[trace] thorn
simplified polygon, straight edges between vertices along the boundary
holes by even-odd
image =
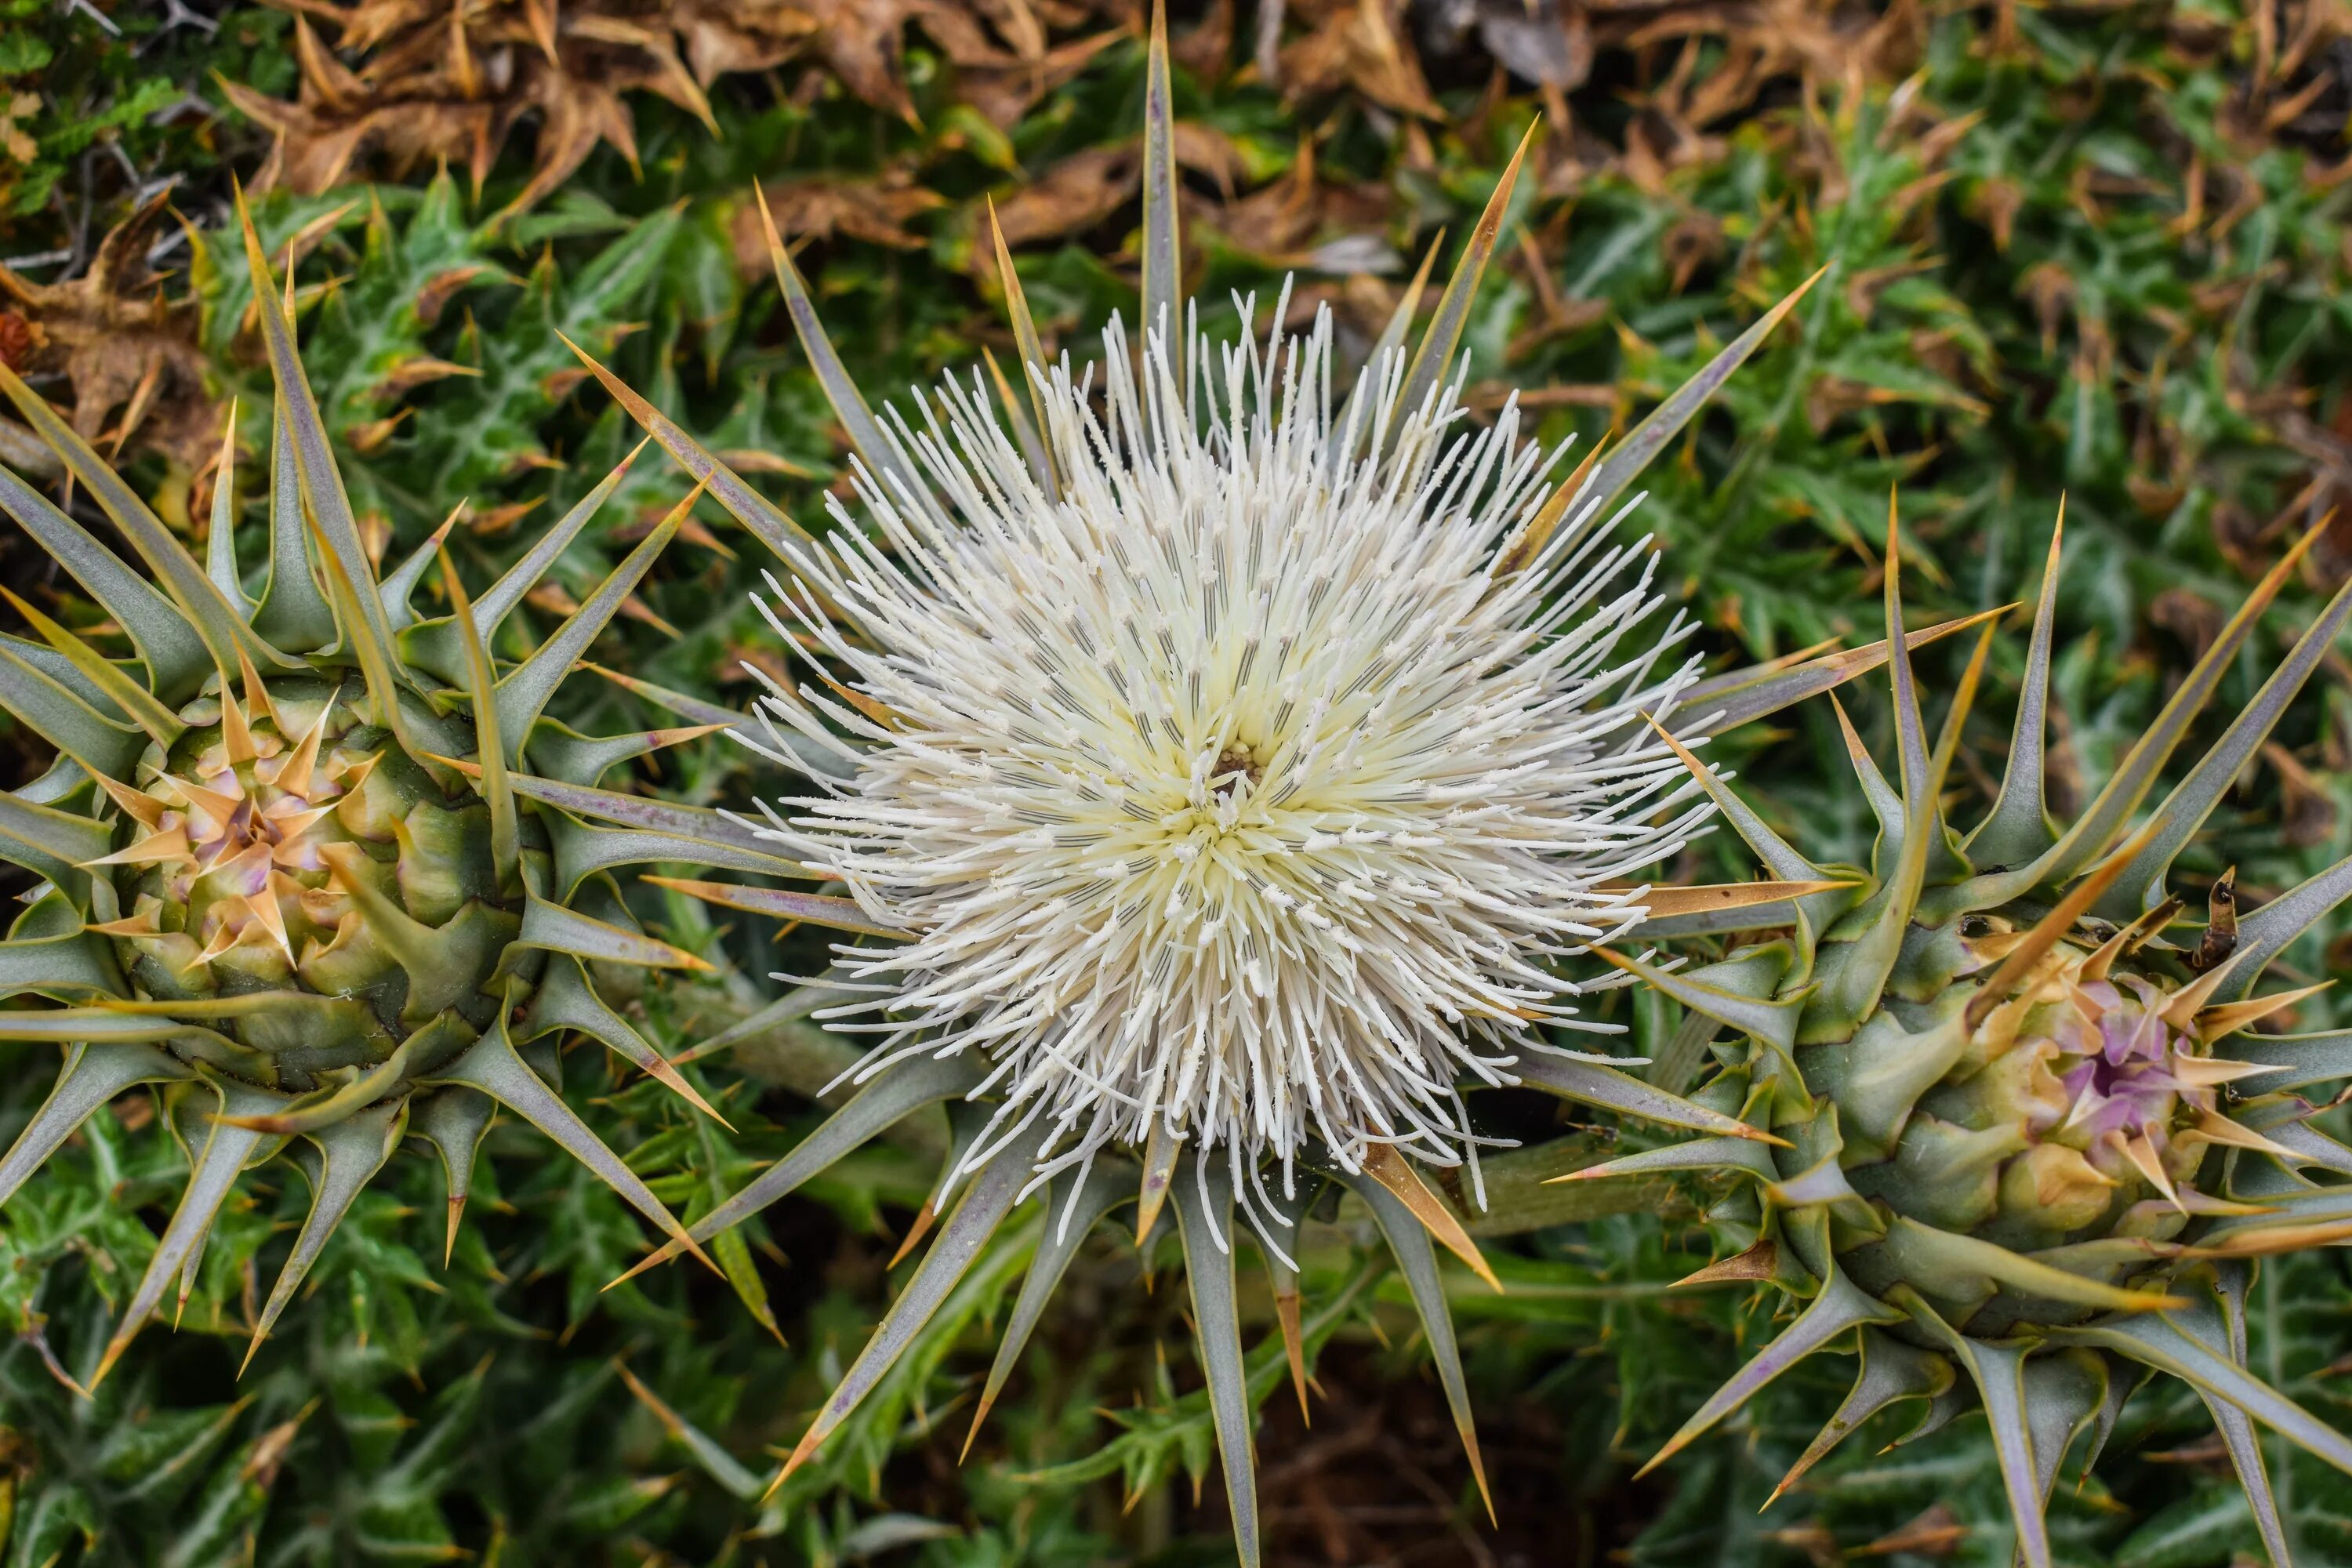
[[[252,919],[268,933],[291,967],[297,963],[278,900],[281,895],[280,884],[292,889],[298,900],[302,889],[273,867],[265,875],[261,892],[245,896],[240,900]]]
[[[1723,1283],[1766,1281],[1777,1277],[1779,1263],[1777,1245],[1768,1237],[1741,1252],[1716,1261],[1674,1282],[1669,1288],[1675,1289]]]
[[[2160,825],[2153,823],[2068,890],[1968,1002],[1963,1016],[1964,1028],[1972,1035],[1990,1014],[2116,879],[2152,837]]]
[[[113,1368],[142,1325],[126,1321],[110,1340],[102,1354],[100,1362],[87,1385],[92,1395]]]
[[[2192,1021],[2200,1040],[2210,1043],[2251,1027],[2272,1015],[2331,988],[2333,980],[2294,990],[2203,1010]]]
[[[225,827],[246,799],[240,784],[236,794],[233,795],[211,789],[177,775],[166,774],[164,779],[182,797],[188,806],[205,813]],[[233,773],[225,776],[234,783],[237,783]]]
[[[982,1392],[976,1407],[974,1416],[958,1456],[959,1468],[965,1463],[978,1434],[994,1403],[996,1393],[992,1389]]]
[[[761,1496],[761,1502],[765,1503],[812,1455],[829,1431],[822,1413],[803,1436]]]
[[[1155,1118],[1148,1139],[1139,1194],[1135,1240],[1139,1250],[1145,1247],[1167,1196],[1181,1142],[1181,1134],[1169,1131],[1164,1118]]]
[[[1498,1295],[1505,1288],[1450,1207],[1435,1195],[1392,1144],[1380,1143],[1371,1145],[1363,1161],[1364,1171],[1396,1196],[1439,1242],[1454,1253]]]
[[[268,689],[247,652],[241,647],[236,649],[241,683],[247,715],[266,718],[283,733],[284,726]]]
[[[2109,1131],[2104,1141],[2111,1144],[2169,1202],[2185,1215],[2189,1212],[2149,1141],[2145,1136],[2128,1137],[2119,1129]]]
[[[1646,911],[1646,919],[1656,920],[1697,913],[1719,913],[1864,886],[1858,879],[1841,879],[1794,881],[1762,881],[1687,886],[1653,886],[1635,901]],[[1594,890],[1607,892],[1631,889],[1603,885]]]
[[[1297,1289],[1276,1293],[1274,1300],[1287,1361],[1304,1424],[1311,1427],[1311,1412],[1309,1408],[1301,1324],[1301,1300]]]
[[[887,1265],[885,1268],[894,1268],[909,1255],[936,1221],[937,1212],[933,1202],[927,1197],[911,1226]]]
[[[2086,982],[2095,982],[2106,979],[2116,960],[2133,949],[2157,922],[2152,918],[2161,914],[2168,921],[2169,915],[2163,905],[2145,911],[2109,938],[2077,969],[2077,979]]]
[[[193,859],[193,851],[184,826],[176,826],[165,831],[152,834],[122,849],[82,864],[84,868],[110,865],[142,865],[172,860]]]
[[[2168,996],[2161,1015],[2165,1023],[2174,1029],[2186,1033],[2194,1032],[2197,1016],[2227,976],[2227,969],[2216,968]]]
[[[160,827],[164,808],[162,803],[148,795],[100,773],[91,775],[119,808],[152,833]]]
[[[600,1293],[610,1290],[658,1265],[667,1262],[681,1255],[686,1249],[674,1239],[667,1239],[625,1271],[600,1288]]]
[[[1464,1445],[1473,1475],[1488,1516],[1490,1528],[1496,1527],[1498,1521],[1492,1493],[1485,1472],[1482,1456],[1474,1428],[1466,1419],[1457,1425],[1458,1435]]]

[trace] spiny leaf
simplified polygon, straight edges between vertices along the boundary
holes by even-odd
[[[80,868],[106,856],[111,848],[112,836],[108,827],[89,818],[25,800],[16,794],[0,793],[0,858],[27,868],[68,893],[81,882]]]
[[[21,1185],[91,1115],[126,1089],[141,1084],[181,1080],[194,1076],[181,1062],[151,1046],[131,1042],[94,1044],[79,1042],[71,1045],[55,1084],[0,1162],[0,1205],[5,1205]]]
[[[788,517],[687,434],[569,338],[556,334],[632,417],[658,442],[688,475],[703,485],[747,529],[788,563],[800,552],[814,551],[814,542]]]
[[[1546,1185],[1642,1175],[1665,1172],[1733,1170],[1746,1171],[1766,1182],[1778,1182],[1780,1174],[1765,1144],[1751,1139],[1732,1137],[1705,1137],[1623,1155],[1546,1179]]]
[[[1759,1390],[1791,1367],[1853,1328],[1899,1321],[1899,1314],[1860,1290],[1833,1268],[1802,1313],[1702,1405],[1636,1475],[1645,1475],[1740,1407]]]
[[[566,899],[589,877],[617,867],[678,861],[706,868],[726,868],[757,875],[805,876],[811,874],[799,864],[723,839],[636,829],[610,829],[587,826],[560,816],[543,816],[554,851],[556,894]],[[717,887],[720,884],[700,882],[697,887]]]
[[[1176,162],[1172,91],[1164,0],[1153,0],[1146,69],[1142,183],[1141,340],[1147,346],[1158,338],[1181,400],[1185,393],[1187,366],[1181,268],[1179,184]]]
[[[1362,1161],[1365,1173],[1381,1185],[1426,1228],[1430,1235],[1447,1247],[1491,1289],[1500,1293],[1504,1287],[1463,1226],[1460,1220],[1429,1187],[1393,1145],[1376,1142],[1369,1147]]]
[[[381,577],[375,592],[395,637],[415,624],[417,618],[411,601],[415,587],[436,559],[444,555],[446,540],[470,506],[468,501],[460,500],[436,529],[394,569]]]
[[[2036,604],[2025,670],[1999,795],[1986,819],[1963,843],[1973,864],[1989,868],[2031,862],[2048,850],[2054,841],[2044,801],[2044,752],[2052,653],[2063,551],[2064,511],[2062,499]]]
[[[217,668],[234,668],[240,650],[273,668],[293,668],[291,662],[253,632],[194,559],[139,496],[43,399],[0,361],[0,388],[38,436],[58,454],[75,480],[89,491],[185,617]]]
[[[1972,1285],[1989,1297],[1996,1286],[2023,1296],[2106,1310],[2144,1311],[2180,1305],[2180,1300],[2159,1290],[2126,1289],[2056,1267],[1975,1237],[1942,1230],[1897,1215],[1889,1225],[1883,1245],[1906,1279],[1938,1280],[1938,1291],[1957,1299],[1970,1293]]]
[[[1258,1568],[1260,1547],[1253,1432],[1254,1412],[1247,1391],[1232,1249],[1235,1243],[1231,1178],[1223,1169],[1190,1156],[1182,1162],[1171,1190],[1183,1246],[1195,1337],[1208,1386],[1209,1401],[1223,1461],[1237,1553],[1244,1568]]]
[[[521,1040],[525,1042],[550,1032],[569,1028],[585,1034],[647,1072],[704,1115],[733,1129],[667,1058],[631,1025],[602,1000],[579,960],[560,955],[550,963],[530,1002]]]
[[[483,1092],[530,1123],[603,1181],[679,1247],[717,1273],[717,1267],[644,1184],[516,1053],[502,1018],[466,1052],[420,1082],[460,1085]]]
[[[1678,735],[1721,734],[1769,715],[1877,668],[1885,662],[1889,644],[1882,640],[1859,648],[1822,656],[1790,666],[1735,671],[1693,683],[1677,697],[1674,727]],[[1913,651],[2008,613],[2014,606],[2003,605],[1905,635],[1904,647]]]
[[[274,393],[270,469],[270,572],[254,616],[255,629],[281,647],[323,651],[337,640],[337,630],[332,609],[320,589],[311,561],[309,529],[301,507],[301,472],[294,450],[290,411],[282,385]]]
[[[677,532],[707,487],[701,482],[664,518],[562,626],[522,663],[498,682],[494,694],[499,731],[506,737],[507,763],[518,766],[530,732],[545,706],[583,653],[617,612]]]
[[[528,900],[516,945],[569,954],[581,960],[646,967],[711,972],[709,963],[678,947],[600,921],[530,894]]]
[[[1049,368],[1030,306],[1005,240],[992,197],[987,207],[999,279],[1023,371],[1022,380],[1032,404],[1040,437],[1033,461],[1038,466],[1037,478],[1047,496],[1059,500],[1065,489],[1052,437],[1043,380]]]
[[[604,790],[596,787],[520,773],[509,773],[509,784],[517,795],[583,816],[616,824],[670,839],[688,841],[699,847],[690,859],[720,849],[758,858],[762,863],[755,868],[772,875],[804,874],[799,863],[768,850],[753,831],[722,813],[706,807]],[[479,765],[448,758],[437,758],[443,763],[469,775],[478,775]]]
[[[904,937],[906,931],[877,922],[855,900],[782,889],[648,876],[643,880],[716,905],[784,920],[803,921],[853,933],[883,937]]]
[[[2052,1329],[2053,1340],[2105,1349],[2182,1379],[2200,1391],[2231,1404],[2340,1470],[2352,1474],[2352,1442],[2231,1361],[2225,1352],[2193,1336],[2168,1314],[2152,1313],[2105,1320],[2075,1328]]]
[[[215,1120],[194,1162],[193,1174],[89,1384],[93,1388],[100,1384],[160,1302],[165,1288],[201,1247],[214,1217],[227,1198],[239,1173],[263,1144],[265,1133]],[[212,1083],[224,1113],[239,1116],[266,1114],[282,1102],[280,1099],[228,1079],[215,1079]]]
[[[165,702],[185,701],[213,674],[216,664],[208,647],[182,610],[7,468],[0,466],[0,506],[122,626],[149,669],[152,689]]]
[[[415,1135],[431,1143],[442,1158],[446,1185],[446,1209],[444,1267],[448,1264],[469,1190],[476,1152],[494,1117],[498,1104],[490,1096],[463,1085],[450,1085],[411,1098],[411,1127]]]
[[[1495,1521],[1494,1503],[1483,1464],[1447,1299],[1428,1230],[1420,1217],[1382,1182],[1353,1176],[1342,1171],[1336,1175],[1367,1205],[1397,1261],[1423,1328],[1449,1408],[1491,1523]],[[1492,1273],[1482,1267],[1481,1273],[1493,1284]]]
[[[1706,366],[1682,385],[1609,451],[1590,476],[1574,505],[1607,511],[1706,401],[1747,362],[1785,317],[1830,268],[1825,266],[1817,270],[1715,356]]]
[[[1353,459],[1371,436],[1372,413],[1362,405],[1377,399],[1378,376],[1385,377],[1393,356],[1398,355],[1417,312],[1446,234],[1440,228],[1364,361],[1367,373],[1351,385],[1330,429],[1328,450],[1332,457]],[[1525,566],[1539,552],[1544,540],[1537,535],[1557,523],[1558,514],[1548,503],[1543,516],[1492,569],[1492,574],[1499,578]]]
[[[1940,1316],[1905,1287],[1898,1287],[1914,1321],[1940,1342],[1970,1374],[1985,1407],[2011,1514],[2018,1531],[2018,1554],[2022,1568],[2051,1568],[2052,1560],[2039,1468],[2034,1450],[2023,1375],[2025,1354],[2022,1349],[1969,1338],[1949,1328]]]
[[[310,1211],[255,1326],[239,1375],[246,1370],[352,1204],[397,1147],[407,1119],[408,1100],[403,1096],[357,1110],[345,1119],[307,1133],[319,1151],[321,1161]]]
[[[450,600],[463,655],[464,684],[476,725],[480,792],[488,804],[491,821],[494,886],[502,890],[515,885],[520,876],[520,832],[516,798],[509,780],[499,713],[493,695],[495,682],[490,660],[472,615],[472,608],[453,560],[443,551],[439,552],[445,586]]]
[[[728,724],[710,724],[667,728],[607,736],[585,736],[543,715],[526,749],[526,760],[559,782],[593,787],[609,769],[622,762],[726,731]]]
[[[1390,419],[1392,431],[1397,422],[1415,416],[1450,370],[1486,268],[1496,246],[1522,161],[1541,128],[1539,121],[1529,126],[1502,173],[1406,371],[1401,394]]]
[[[1772,997],[1751,996],[1702,983],[1684,973],[1660,970],[1602,947],[1592,951],[1604,961],[1691,1009],[1785,1051],[1795,1044],[1796,1030],[1809,994]]]
[[[805,286],[782,243],[761,186],[755,182],[753,186],[773,271],[792,320],[830,406],[847,432],[859,457],[897,500],[893,480],[913,505],[922,506],[928,495],[924,481],[893,434],[878,424],[835,348]]]
[[[974,1412],[961,1458],[968,1457],[971,1444],[1010,1376],[1055,1291],[1096,1223],[1128,1196],[1131,1176],[1115,1162],[1097,1162],[1076,1191],[1065,1199],[1059,1182],[1045,1191],[1043,1233],[1003,1331]]]
[[[1956,1374],[1949,1361],[1867,1327],[1858,1331],[1860,1365],[1854,1384],[1836,1412],[1774,1488],[1767,1509],[1843,1440],[1877,1413],[1904,1399],[1937,1397],[1951,1387]]]
[[[235,553],[234,531],[236,515],[235,468],[237,404],[232,397],[225,422],[223,439],[215,471],[215,484],[207,531],[206,574],[227,604],[242,617],[249,617],[249,605],[245,596]]]
[[[2221,631],[2091,804],[2066,830],[2058,842],[2031,867],[2000,881],[2021,891],[2068,877],[2104,855],[2145,795],[2190,724],[2218,686],[2239,650],[2298,563],[2325,530],[2310,530],[2258,584]]]
[[[882,1378],[964,1274],[1012,1210],[1029,1173],[1034,1146],[1017,1139],[1004,1146],[980,1169],[915,1272],[770,1485],[770,1494],[798,1468]]]
[[[373,590],[373,568],[362,542],[320,413],[295,344],[291,320],[277,299],[275,281],[240,189],[236,192],[236,205],[255,293],[255,303],[279,397],[280,420],[302,510],[324,549],[331,592],[338,576],[348,588],[351,601],[341,613],[351,619],[341,628],[347,638],[380,650],[388,663],[393,636],[380,599]],[[291,578],[300,575],[288,554],[274,555],[273,591],[278,570]]]
[[[1662,1090],[1602,1064],[1529,1051],[1513,1068],[1525,1084],[1566,1098],[1641,1119],[1714,1134],[1782,1145],[1786,1142],[1764,1131]]]
[[[0,588],[0,593],[26,621],[68,664],[162,748],[168,751],[188,727],[173,711],[78,637],[12,592]]]
[[[986,1077],[986,1067],[973,1052],[943,1058],[923,1053],[884,1068],[788,1154],[693,1226],[691,1235],[705,1241],[781,1199],[909,1113],[924,1106],[971,1092]],[[619,1278],[624,1280],[677,1255],[682,1247],[670,1242]]]
[[[474,605],[470,621],[479,639],[488,647],[505,620],[602,509],[652,438],[649,435],[552,527],[544,531]],[[460,629],[454,616],[425,621],[401,631],[401,646],[408,661],[453,681],[462,679],[466,660]]]
[[[2225,733],[2158,806],[2151,819],[2158,828],[2102,900],[2097,911],[2112,920],[2127,920],[2163,900],[2165,881],[2174,858],[2202,826],[2320,662],[2330,652],[2352,613],[2352,583],[2347,583],[2305,632],[2252,700],[2231,722]]]
[[[95,776],[114,777],[129,774],[133,761],[146,749],[147,738],[137,730],[110,721],[5,644],[0,644],[0,705],[58,752],[65,753]]]

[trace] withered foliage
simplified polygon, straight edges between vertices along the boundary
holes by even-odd
[[[201,465],[219,434],[218,411],[205,394],[194,302],[172,296],[146,260],[168,208],[166,193],[157,193],[103,237],[82,275],[65,282],[42,285],[0,264],[0,355],[11,369],[38,382],[59,377],[70,394],[70,421],[84,438],[114,454],[139,449],[155,450],[190,469]],[[21,433],[26,439],[9,442],[9,453],[38,449],[19,427],[0,428],[0,439]]]
[[[297,14],[298,97],[288,102],[236,82],[221,83],[234,105],[276,134],[276,144],[255,184],[311,193],[376,173],[397,176],[437,161],[468,169],[478,188],[519,126],[535,127],[533,174],[511,206],[528,208],[559,187],[602,142],[637,161],[630,93],[652,92],[714,127],[706,89],[722,76],[800,67],[803,93],[821,88],[824,72],[866,103],[915,121],[903,61],[908,29],[919,29],[956,68],[957,93],[1001,128],[1012,125],[1042,96],[1066,82],[1128,24],[1100,27],[1097,9],[1081,0],[600,0],[571,4],[541,0],[276,0]]]

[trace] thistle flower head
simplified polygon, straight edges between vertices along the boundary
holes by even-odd
[[[2317,989],[2257,992],[2268,969],[2352,892],[2351,858],[2240,915],[2232,872],[2210,886],[2203,921],[2188,919],[2172,871],[2352,619],[2352,585],[2339,591],[2203,754],[2160,794],[2163,773],[2320,531],[2309,532],[2261,581],[2078,815],[2053,823],[2043,793],[2063,530],[2054,526],[1998,795],[1973,829],[1955,831],[1947,787],[1992,645],[1989,627],[1952,694],[1933,743],[1907,655],[1889,658],[1899,789],[1848,729],[1857,784],[1881,826],[1871,865],[1844,888],[1801,897],[1712,963],[1671,973],[1620,961],[1691,1010],[1747,1039],[1689,1100],[1599,1079],[1573,1092],[1591,1102],[1710,1135],[1580,1170],[1581,1179],[1651,1170],[1726,1170],[1739,1183],[1709,1213],[1745,1245],[1704,1277],[1768,1281],[1806,1302],[1767,1346],[1688,1419],[1653,1466],[1722,1423],[1775,1376],[1818,1352],[1853,1345],[1863,1361],[1853,1393],[1780,1483],[1784,1491],[1878,1409],[1919,1397],[1948,1414],[1972,1384],[1986,1411],[2025,1568],[2056,1560],[2043,1512],[2050,1479],[2080,1438],[2095,1460],[2129,1390],[2152,1370],[2194,1385],[2219,1423],[2272,1562],[2290,1558],[2255,1422],[2352,1473],[2352,1441],[2258,1379],[2247,1365],[2246,1304],[2259,1258],[2344,1241],[2349,1149],[2317,1123],[2347,1062],[2304,1037],[2257,1029]],[[1779,877],[1819,875],[1819,868],[1689,756],[1727,819]],[[1889,627],[1901,631],[1900,550],[1891,513],[1884,588]]]
[[[846,970],[890,988],[825,1010],[836,1024],[881,1031],[876,1064],[904,1052],[986,1052],[1009,1125],[1049,1118],[1048,1168],[1164,1130],[1245,1164],[1318,1141],[1349,1171],[1379,1142],[1451,1164],[1471,1140],[1455,1079],[1504,1082],[1538,1023],[1589,1030],[1557,963],[1639,919],[1641,900],[1611,883],[1675,850],[1707,808],[1638,715],[1669,707],[1693,672],[1665,657],[1685,628],[1643,631],[1659,607],[1647,542],[1617,538],[1598,504],[1547,506],[1556,452],[1522,439],[1516,406],[1477,429],[1443,384],[1404,407],[1402,356],[1381,355],[1337,410],[1331,318],[1319,310],[1309,331],[1213,345],[1196,331],[1181,360],[1153,332],[1139,379],[1116,321],[1105,334],[1100,408],[1093,371],[1036,367],[1054,494],[992,414],[980,383],[949,382],[894,431],[929,486],[860,466],[856,493],[871,531],[841,502],[824,544],[793,552],[771,618],[807,655],[810,677],[763,700],[782,759],[786,726],[856,764],[849,782],[772,810],[766,834],[910,938],[889,951],[845,949]]]
[[[1494,1279],[1457,1216],[1398,1151],[1477,1171],[1457,1083],[1523,1081],[1561,1095],[1625,1074],[1531,1037],[1536,1024],[1591,1030],[1558,964],[1612,935],[1656,933],[1843,884],[1772,882],[1661,891],[1616,883],[1677,847],[1706,811],[1641,716],[1689,702],[1710,731],[1759,717],[1882,661],[1874,648],[1695,680],[1666,656],[1687,628],[1658,620],[1646,544],[1615,538],[1616,498],[1796,304],[1801,287],[1743,332],[1572,485],[1550,484],[1557,457],[1523,442],[1515,405],[1474,431],[1447,378],[1520,161],[1507,165],[1410,361],[1395,353],[1418,312],[1425,264],[1351,392],[1339,402],[1331,320],[1286,334],[1286,289],[1264,342],[1179,335],[1176,141],[1164,16],[1155,10],[1145,79],[1141,371],[1115,320],[1098,367],[1048,360],[1001,232],[995,259],[1027,386],[955,381],[877,420],[845,367],[773,225],[768,237],[780,289],[826,398],[855,447],[854,497],[820,543],[593,358],[591,373],[786,566],[761,609],[804,662],[799,678],[773,679],[743,742],[810,776],[821,793],[767,805],[728,865],[836,879],[853,897],[729,883],[666,884],[722,906],[897,941],[839,950],[830,1025],[878,1037],[851,1094],[815,1132],[694,1224],[702,1240],[759,1212],[916,1107],[955,1098],[981,1104],[915,1225],[939,1237],[777,1474],[780,1486],[871,1393],[995,1232],[1041,1184],[1054,1210],[973,1418],[976,1431],[1087,1231],[1131,1197],[1139,1245],[1172,1207],[1241,1563],[1258,1563],[1255,1493],[1233,1244],[1239,1208],[1267,1259],[1294,1388],[1307,1386],[1295,1245],[1307,1211],[1335,1186],[1357,1194],[1400,1264],[1475,1478],[1485,1482],[1434,1244]]]
[[[364,1188],[410,1134],[440,1152],[448,1181],[447,1243],[454,1247],[479,1142],[498,1105],[543,1131],[685,1249],[685,1228],[540,1077],[518,1048],[566,1031],[596,1039],[709,1112],[691,1085],[597,994],[598,975],[618,965],[692,971],[705,962],[639,930],[612,874],[656,858],[718,856],[758,870],[795,868],[748,847],[717,815],[595,788],[613,763],[705,732],[698,729],[589,738],[545,718],[560,686],[684,521],[675,511],[523,659],[495,658],[501,626],[621,482],[625,461],[473,603],[437,533],[404,563],[380,574],[361,537],[257,231],[243,233],[275,385],[268,567],[253,574],[239,563],[236,417],[224,438],[203,563],[30,385],[0,365],[0,394],[112,524],[143,571],[2,466],[0,510],[78,583],[136,657],[125,661],[15,595],[5,595],[37,638],[0,638],[0,706],[58,752],[42,780],[0,797],[0,858],[39,879],[0,942],[0,1037],[67,1047],[56,1087],[0,1153],[0,1206],[118,1093],[157,1085],[175,1127],[195,1127],[189,1180],[97,1365],[103,1377],[175,1285],[184,1305],[239,1176],[299,1138],[309,1144],[311,1208],[252,1327],[257,1351]],[[411,595],[438,555],[450,613],[421,616]]]

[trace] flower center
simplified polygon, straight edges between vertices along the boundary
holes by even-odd
[[[173,935],[177,969],[211,964],[241,947],[272,951],[289,967],[297,962],[297,938],[309,927],[334,928],[347,912],[341,900],[323,892],[322,830],[343,796],[362,781],[369,769],[331,748],[331,702],[320,706],[311,721],[290,734],[278,712],[247,716],[228,701],[218,738],[156,777],[144,792],[116,791],[116,801],[135,822],[131,844],[110,858],[137,873],[131,914],[106,929],[135,944]]]
[[[1217,759],[1210,783],[1211,790],[1228,800],[1236,795],[1244,782],[1254,788],[1263,778],[1263,766],[1246,743],[1238,742],[1227,746]]]

